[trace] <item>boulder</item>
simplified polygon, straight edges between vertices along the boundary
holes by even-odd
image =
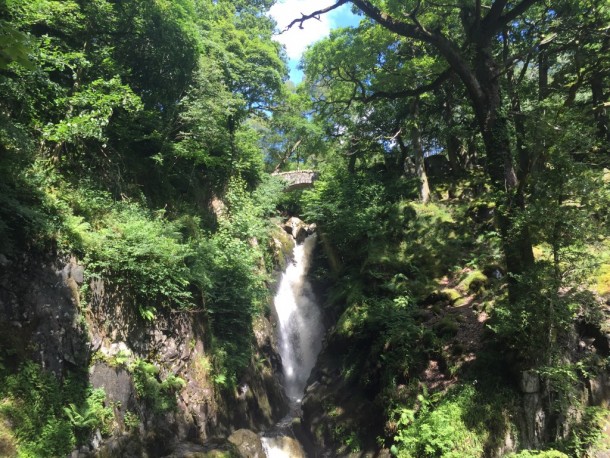
[[[230,443],[234,444],[236,446],[239,453],[242,458],[264,458],[266,457],[260,437],[257,434],[250,430],[244,429],[239,429],[230,435],[228,439]]]

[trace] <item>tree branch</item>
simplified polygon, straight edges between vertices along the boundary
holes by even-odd
[[[484,99],[484,93],[473,71],[469,66],[468,62],[464,59],[456,45],[439,32],[429,32],[415,25],[406,23],[395,19],[372,4],[367,0],[351,0],[351,2],[361,10],[366,15],[387,29],[401,36],[418,40],[428,43],[435,47],[446,60],[450,66],[460,78],[475,101],[480,101]]]
[[[313,13],[305,15],[301,13],[301,18],[293,20],[281,33],[285,32],[292,28],[294,25],[299,24],[299,28],[303,30],[303,23],[311,19],[319,19],[321,15],[331,11],[349,2],[346,0],[338,0],[335,4],[323,9],[315,11]]]
[[[489,26],[493,26],[498,20],[501,16],[504,9],[507,3],[507,0],[495,0],[491,6],[490,10],[483,20],[483,27]]]
[[[378,99],[386,99],[393,100],[401,98],[417,96],[429,92],[438,88],[446,81],[447,81],[453,72],[452,68],[449,68],[440,74],[431,82],[413,89],[407,89],[400,91],[393,92],[385,91],[380,91],[374,92],[367,96],[363,97],[359,100],[365,103]]]
[[[478,35],[479,42],[484,42],[490,39],[497,33],[507,24],[514,20],[526,11],[533,5],[542,0],[523,0],[509,11],[502,15],[502,13],[507,3],[507,0],[496,0],[493,4],[490,11],[481,22],[480,31]]]
[[[503,26],[514,20],[526,11],[532,6],[541,0],[523,0],[511,10],[506,13],[499,18],[499,26]]]

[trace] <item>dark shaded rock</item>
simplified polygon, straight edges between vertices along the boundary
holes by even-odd
[[[228,443],[219,445],[213,448],[206,446],[186,442],[178,444],[173,450],[172,453],[163,458],[226,458],[237,457],[239,456],[237,451],[233,445]]]
[[[540,382],[539,375],[534,371],[523,371],[521,374],[520,384],[520,388],[522,392],[527,394],[538,393],[540,390]]]
[[[103,388],[106,394],[106,401],[117,404],[122,412],[135,408],[135,403],[136,399],[135,392],[131,376],[125,369],[111,367],[104,363],[98,363],[93,366],[90,376],[90,382],[94,388]]]
[[[63,271],[55,265],[47,265],[38,260],[25,257],[13,264],[11,269],[0,269],[0,327],[4,330],[0,335],[0,346],[12,350],[15,364],[24,359],[33,359],[45,369],[59,377],[65,375],[67,369],[77,367],[87,367],[90,353],[86,329],[79,318],[78,299],[78,292],[75,281],[71,279],[71,284],[63,280]]]
[[[379,405],[374,404],[359,387],[342,376],[339,355],[346,351],[347,342],[342,342],[337,336],[331,333],[324,347],[312,372],[306,392],[302,402],[302,428],[315,448],[314,455],[321,454],[326,450],[332,450],[335,456],[348,456],[349,452],[340,441],[335,432],[338,428],[343,430],[364,432],[358,436],[362,441],[362,451],[359,456],[373,456],[381,452],[373,439],[383,434],[384,417]],[[333,411],[329,416],[329,409]]]

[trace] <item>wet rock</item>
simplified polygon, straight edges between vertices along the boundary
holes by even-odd
[[[308,236],[312,234],[316,231],[317,227],[315,223],[308,225],[298,218],[296,217],[291,217],[286,221],[282,227],[285,231],[293,236],[297,243],[302,243]]]
[[[240,429],[231,434],[228,439],[230,443],[234,444],[236,446],[239,453],[242,458],[264,458],[266,457],[260,437],[257,434],[250,430],[244,429]]]
[[[265,438],[265,442],[268,448],[276,450],[281,450],[285,455],[291,458],[307,458],[301,446],[297,440],[291,437],[287,436],[278,436],[276,437],[271,437]]]
[[[596,377],[588,380],[589,387],[588,388],[589,401],[591,405],[607,407],[610,403],[610,379],[606,374],[602,373]]]
[[[147,458],[150,456],[144,449],[138,438],[128,435],[123,435],[125,436],[114,437],[108,440],[97,450],[88,457],[99,458],[114,458],[118,457],[125,458]]]

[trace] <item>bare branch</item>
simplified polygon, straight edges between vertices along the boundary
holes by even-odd
[[[337,8],[349,2],[346,0],[338,0],[335,4],[323,9],[315,11],[313,13],[305,15],[301,13],[301,18],[293,20],[281,33],[285,32],[292,28],[294,25],[298,24],[300,29],[303,29],[303,23],[311,19],[315,19],[320,20],[320,16]]]

